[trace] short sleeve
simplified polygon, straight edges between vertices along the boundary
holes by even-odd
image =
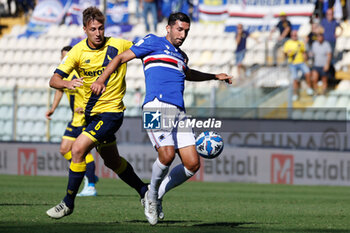
[[[137,58],[142,58],[154,51],[155,43],[153,43],[154,39],[154,36],[152,35],[148,35],[144,37],[144,38],[140,40],[130,48],[133,51]]]
[[[78,54],[79,50],[77,47],[78,46],[74,46],[67,54],[63,59],[61,62],[61,63],[55,71],[55,72],[65,78],[67,78],[71,72],[77,68],[78,67],[79,53]]]
[[[125,40],[124,41],[124,51],[125,51],[131,48],[133,44],[131,41]]]
[[[327,53],[331,53],[332,51],[332,49],[328,41],[324,41],[324,42],[326,45],[326,51]]]

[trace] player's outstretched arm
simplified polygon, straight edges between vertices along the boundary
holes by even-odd
[[[91,90],[94,94],[99,95],[99,94],[104,92],[105,90],[105,86],[104,84],[107,79],[120,65],[129,61],[135,58],[137,56],[131,51],[133,50],[128,49],[122,53],[112,59],[105,69],[101,75],[90,87]]]
[[[63,95],[63,91],[61,90],[56,90],[54,97],[54,98],[51,108],[47,111],[45,115],[48,120],[51,120],[51,115],[52,115],[59,104]]]
[[[187,69],[189,70],[186,73],[186,80],[191,81],[200,81],[215,80],[219,80],[224,81],[230,84],[232,84],[232,76],[230,76],[224,73],[216,74],[205,73],[195,70],[191,69]]]
[[[75,88],[83,85],[83,80],[82,76],[81,78],[74,79],[70,81],[65,80],[61,79],[64,78],[60,75],[56,73],[54,73],[54,74],[51,78],[49,83],[50,87],[57,89],[62,89],[66,88],[68,89],[75,90]]]

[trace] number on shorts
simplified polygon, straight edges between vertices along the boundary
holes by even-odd
[[[95,130],[98,131],[103,124],[103,121],[99,121],[95,127]]]

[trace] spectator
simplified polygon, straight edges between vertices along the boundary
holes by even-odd
[[[308,95],[313,95],[312,84],[310,78],[310,70],[306,63],[307,56],[304,43],[300,40],[298,40],[297,30],[293,30],[291,33],[291,38],[284,44],[284,48],[283,50],[288,59],[290,69],[293,80],[293,90],[294,92],[293,97],[293,101],[296,101],[299,97],[300,80],[300,76],[297,75],[300,70],[305,77],[308,87],[307,92]]]
[[[249,35],[249,32],[245,30],[243,30],[243,26],[242,24],[238,24],[237,27],[237,31],[236,38],[235,36],[237,47],[236,45],[235,58],[238,71],[238,76],[240,76],[243,68],[242,62],[245,56],[246,50],[246,42]]]
[[[275,29],[279,29],[280,33],[280,35],[273,49],[273,65],[276,66],[277,64],[277,53],[279,48],[283,46],[286,41],[290,39],[291,25],[290,21],[287,20],[287,18],[286,13],[282,12],[281,12],[279,16],[280,16],[280,20],[276,26],[271,30],[269,39],[271,39],[272,33],[273,33],[277,30]]]
[[[157,30],[158,19],[157,14],[157,7],[156,0],[141,0],[141,7],[143,10],[143,15],[146,28],[146,31],[149,32],[150,30],[150,26],[148,22],[148,13],[151,12],[152,16],[153,24],[154,28],[154,32],[158,31]]]
[[[327,89],[327,85],[330,72],[330,69],[332,57],[332,50],[330,45],[328,41],[326,41],[325,42],[323,29],[321,29],[317,35],[317,41],[315,41],[312,45],[312,53],[314,60],[314,64],[312,70],[312,77],[313,87],[316,92],[317,90],[317,86],[319,78],[320,77],[321,77],[322,83],[322,89],[321,94],[325,93]]]
[[[7,0],[8,10],[8,15],[11,16],[18,16],[18,1],[16,0]],[[15,7],[14,14],[12,14],[12,2],[16,3],[15,4]]]
[[[311,52],[311,50],[313,42],[317,40],[317,35],[319,28],[319,24],[317,23],[312,23],[311,26],[311,30],[307,37],[305,38],[306,46],[306,50],[309,58],[311,58],[312,57]],[[312,65],[312,61],[310,61],[309,65]]]
[[[336,44],[336,38],[340,36],[342,34],[343,30],[343,29],[338,22],[334,19],[333,15],[333,11],[332,9],[328,9],[326,12],[326,17],[321,20],[321,25],[324,29],[324,40],[328,41],[331,47],[332,51],[332,56],[334,56],[334,52]],[[336,35],[336,29],[338,26],[341,30],[340,34],[338,35]]]
[[[314,15],[319,19],[323,19],[325,15],[327,10],[330,9],[334,6],[335,2],[335,0],[316,0],[315,3]]]

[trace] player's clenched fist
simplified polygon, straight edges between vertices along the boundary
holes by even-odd
[[[98,78],[90,87],[91,90],[93,94],[97,95],[101,94],[105,91],[105,87],[104,83],[99,82]]]

